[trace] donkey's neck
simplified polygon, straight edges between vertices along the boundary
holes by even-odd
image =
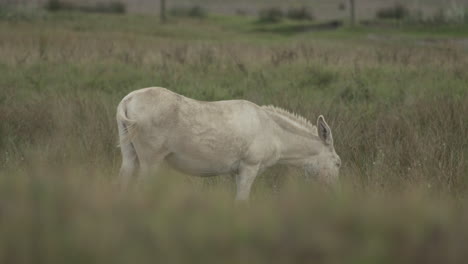
[[[304,136],[300,134],[293,133],[287,130],[281,129],[278,134],[278,138],[280,142],[280,157],[278,162],[281,164],[294,165],[298,166],[303,165],[306,160],[313,156],[319,154],[320,144],[316,136]]]
[[[276,130],[277,137],[280,143],[280,158],[278,162],[284,164],[299,165],[303,165],[304,161],[310,157],[318,154],[320,147],[320,140],[317,135],[316,127],[311,124],[304,118],[298,115],[289,112],[283,109],[270,106],[264,106],[263,108],[266,112],[278,126]]]

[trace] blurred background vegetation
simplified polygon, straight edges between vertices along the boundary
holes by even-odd
[[[355,24],[351,19],[349,1],[166,1],[166,20],[161,24],[159,1],[4,1],[0,5],[0,263],[152,263],[156,262],[251,263],[463,263],[467,262],[468,178],[468,27],[466,3],[462,1],[387,1],[355,0]],[[122,194],[115,186],[120,161],[114,112],[120,99],[130,91],[148,86],[163,86],[189,97],[202,100],[245,99],[260,104],[273,104],[298,113],[313,121],[323,113],[334,132],[335,147],[343,162],[341,173],[343,192],[336,194],[325,193],[313,183],[304,183],[300,172],[290,168],[274,167],[257,178],[249,205],[233,204],[234,181],[229,176],[202,179],[180,174],[168,168],[141,188]]]

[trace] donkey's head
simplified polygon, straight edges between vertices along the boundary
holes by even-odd
[[[332,133],[330,128],[321,114],[317,121],[317,129],[319,140],[317,147],[317,154],[312,156],[306,163],[305,168],[306,175],[309,179],[312,175],[318,180],[327,184],[334,186],[338,185],[338,179],[339,171],[341,164],[341,160],[335,151],[333,141]]]

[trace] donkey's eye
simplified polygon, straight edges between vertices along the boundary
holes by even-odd
[[[341,162],[339,159],[336,163],[337,168],[338,167],[341,167]]]

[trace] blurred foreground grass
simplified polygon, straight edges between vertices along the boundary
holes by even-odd
[[[242,263],[299,263],[463,263],[467,256],[465,248],[468,236],[466,203],[448,198],[435,198],[416,190],[398,195],[386,195],[372,191],[356,193],[345,192],[337,196],[328,196],[298,182],[292,182],[283,187],[277,196],[257,197],[248,205],[234,205],[231,197],[226,191],[230,185],[218,183],[209,187],[204,187],[183,178],[159,179],[140,191],[121,194],[107,181],[102,181],[102,175],[85,170],[67,167],[59,169],[38,168],[22,173],[1,172],[0,198],[2,202],[0,229],[1,235],[0,257],[3,263],[185,263]]]
[[[178,19],[160,26],[155,18],[135,15],[125,16],[70,13],[46,14],[24,20],[0,20],[0,263],[151,263],[155,262],[290,263],[465,263],[467,258],[465,247],[468,241],[467,217],[468,127],[468,61],[466,44],[460,39],[461,29],[454,30],[455,40],[448,33],[431,35],[432,29],[423,29],[416,35],[409,29],[342,28],[335,31],[279,33],[274,29],[291,26],[291,21],[264,29],[248,18],[212,17],[204,20]],[[256,180],[252,200],[249,206],[232,204],[233,181],[228,177],[201,179],[180,175],[169,170],[150,181],[144,188],[121,194],[114,185],[120,161],[114,117],[116,104],[127,92],[149,86],[163,86],[190,97],[202,100],[247,99],[259,104],[273,104],[297,112],[313,121],[323,113],[333,129],[336,149],[343,161],[341,177],[344,187],[343,193],[332,195],[323,193],[318,186],[303,183],[299,171],[274,167]]]

